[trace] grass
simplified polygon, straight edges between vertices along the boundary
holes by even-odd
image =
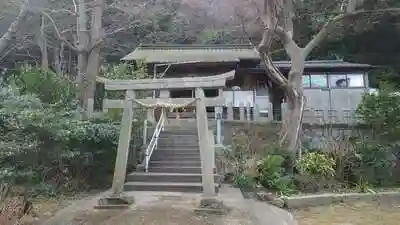
[[[357,202],[350,204],[341,204],[328,206],[314,207],[301,210],[295,212],[295,218],[299,221],[299,225],[398,225],[400,220],[400,205],[392,204],[385,204],[377,202]]]

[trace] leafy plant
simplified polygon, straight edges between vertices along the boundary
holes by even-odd
[[[29,65],[24,65],[17,71],[19,72],[13,75],[8,78],[8,83],[17,88],[22,95],[27,94],[33,94],[37,96],[42,102],[52,104],[64,104],[71,103],[75,99],[76,95],[76,89],[72,79],[67,76],[61,76],[50,70],[45,70],[41,68],[37,67],[33,67]]]
[[[314,152],[310,152],[305,154],[298,160],[297,164],[297,168],[300,173],[304,175],[310,176],[316,178],[331,178],[335,176],[335,168],[336,162],[331,158],[325,154],[324,153]]]
[[[28,94],[22,95],[12,87],[0,88],[0,143],[2,147],[0,151],[0,179],[13,183],[37,185],[43,183],[51,185],[58,189],[72,190],[93,185],[105,185],[109,184],[108,176],[112,174],[119,133],[119,123],[111,123],[108,119],[80,120],[76,116],[79,109],[58,107],[57,105],[45,103],[33,95]],[[141,139],[140,129],[142,124],[139,120],[134,126],[138,130],[133,133],[136,138],[132,142],[132,148],[140,147]]]
[[[257,162],[257,168],[258,174],[256,180],[263,186],[267,188],[285,193],[292,192],[293,189],[292,180],[290,176],[285,175],[285,170],[283,164],[285,160],[282,156],[276,155],[267,155]]]
[[[355,188],[358,192],[365,193],[374,193],[374,191],[372,190],[368,181],[364,176],[362,176],[358,179],[360,180],[356,183]]]
[[[233,176],[233,183],[236,187],[243,188],[250,188],[255,186],[255,183],[253,177],[250,176],[245,174],[235,173]]]

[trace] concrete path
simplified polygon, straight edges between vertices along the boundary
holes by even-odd
[[[76,205],[64,209],[57,213],[53,219],[41,224],[46,225],[129,225],[235,225],[297,225],[291,222],[292,217],[286,211],[270,206],[265,203],[244,199],[239,189],[223,186],[220,190],[219,197],[230,210],[228,214],[224,215],[200,215],[195,213],[193,209],[197,208],[201,198],[201,194],[156,192],[127,192],[126,195],[133,195],[135,198],[135,204],[128,209],[124,210],[94,210],[93,207],[99,198],[108,194],[107,192],[93,198],[93,199],[80,202]]]

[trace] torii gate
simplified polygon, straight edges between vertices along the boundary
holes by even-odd
[[[226,80],[233,79],[235,74],[235,70],[222,74],[213,76],[197,77],[176,78],[154,79],[126,80],[110,80],[98,77],[97,81],[104,84],[105,90],[114,91],[126,91],[125,100],[121,100],[121,104],[113,105],[114,108],[123,108],[120,133],[112,189],[112,195],[99,201],[99,205],[128,205],[133,203],[133,199],[123,195],[123,189],[125,181],[129,149],[134,111],[134,106],[135,102],[140,102],[149,105],[161,105],[165,103],[178,105],[185,104],[189,99],[169,98],[147,99],[139,99],[135,100],[135,91],[152,90],[183,89],[194,88],[196,99],[192,99],[196,106],[196,116],[200,149],[200,153],[202,162],[202,171],[203,199],[207,202],[216,198],[214,179],[214,157],[215,151],[211,145],[208,129],[208,122],[206,110],[206,101],[215,101],[215,105],[223,105],[224,101],[222,96],[212,99],[205,99],[203,88],[221,88],[225,87]]]

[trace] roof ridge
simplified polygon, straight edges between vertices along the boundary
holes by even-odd
[[[136,49],[175,49],[173,48],[180,49],[230,49],[239,49],[241,48],[252,49],[255,47],[249,44],[146,44],[140,43]]]

